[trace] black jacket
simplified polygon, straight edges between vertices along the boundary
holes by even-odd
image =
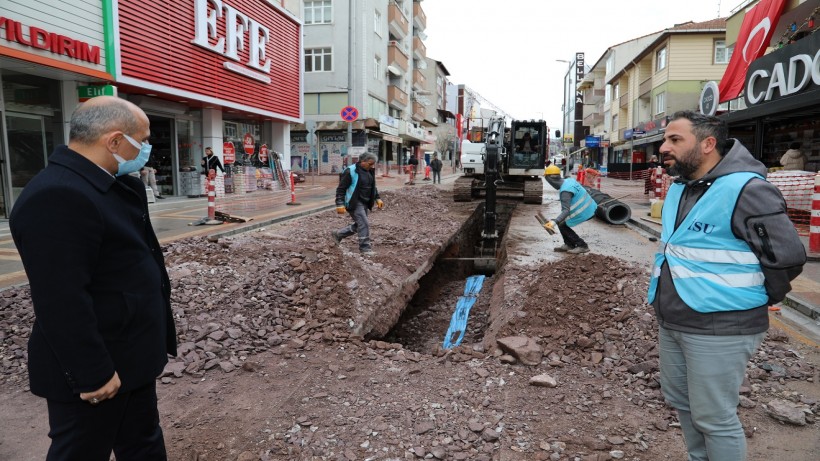
[[[201,165],[203,168],[202,174],[207,175],[210,169],[219,170],[224,173],[224,169],[219,158],[215,155],[209,156],[211,157],[205,156],[202,158]]]
[[[120,393],[152,383],[167,364],[167,354],[176,355],[176,336],[170,301],[170,285],[161,250],[150,222],[144,185],[139,179],[126,175],[115,178],[90,161],[65,146],[59,146],[49,158],[49,165],[28,183],[14,207],[10,219],[10,228],[29,280],[35,319],[29,342],[28,365],[31,391],[37,395],[58,401],[79,401],[79,393],[99,389],[117,372],[121,381]]]
[[[442,167],[442,163],[441,160],[437,159],[433,159],[430,163],[431,170],[437,172],[441,171]]]
[[[345,206],[349,210],[354,209],[357,202],[363,201],[367,207],[371,210],[376,201],[380,198],[376,185],[375,178],[375,169],[366,170],[356,163],[355,168],[359,178],[356,187],[353,191],[349,203],[345,205],[345,197],[352,184],[352,177],[349,168],[345,168],[340,177],[339,184],[336,191],[335,203],[337,207]],[[362,198],[362,185],[368,180],[372,186],[369,194]]]

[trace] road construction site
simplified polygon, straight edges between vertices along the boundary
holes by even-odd
[[[150,205],[152,221],[162,241],[173,286],[173,305],[181,351],[159,379],[160,412],[171,459],[211,460],[414,459],[652,460],[683,459],[685,451],[674,411],[664,404],[658,385],[656,323],[644,296],[660,226],[650,218],[642,183],[636,185],[628,224],[614,226],[594,218],[576,229],[592,249],[585,255],[553,253],[561,238],[548,235],[534,216],[555,216],[560,208],[555,190],[545,189],[543,205],[498,201],[501,247],[496,273],[486,275],[471,307],[460,346],[442,347],[468,277],[476,275],[470,261],[481,229],[481,203],[453,203],[449,186],[456,175],[445,175],[444,186],[404,186],[405,178],[378,178],[386,208],[370,214],[375,257],[360,257],[352,238],[337,246],[328,234],[348,222],[332,210],[336,176],[309,178],[297,191],[298,206],[282,206],[253,212],[246,222],[209,226],[188,226],[208,211],[205,199],[170,199]],[[750,367],[740,414],[749,438],[749,460],[811,460],[820,450],[818,348],[813,318],[784,305],[771,309],[772,330]],[[4,261],[6,289],[0,293],[2,375],[0,459],[41,459],[48,444],[44,403],[26,390],[25,341],[33,318],[26,286],[10,258]],[[795,287],[810,308],[816,273],[814,260]],[[626,196],[628,185],[620,185],[610,196]]]

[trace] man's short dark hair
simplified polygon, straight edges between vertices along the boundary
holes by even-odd
[[[702,141],[708,137],[715,137],[718,151],[722,154],[725,152],[725,148],[728,137],[728,127],[725,121],[717,117],[709,116],[689,110],[675,112],[672,116],[669,122],[681,119],[689,120],[692,125],[692,131],[695,135],[698,142]]]
[[[798,149],[801,147],[802,143],[798,141],[794,141],[796,142],[792,142],[789,146],[789,149]]]

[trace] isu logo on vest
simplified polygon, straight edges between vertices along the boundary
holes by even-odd
[[[695,221],[686,229],[697,232],[702,232],[705,234],[710,234],[714,231],[715,226],[711,224]]]

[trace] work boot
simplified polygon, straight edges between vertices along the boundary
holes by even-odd
[[[338,234],[336,231],[331,231],[331,236],[336,245],[338,245],[341,243],[342,239]]]
[[[573,248],[565,244],[559,247],[555,247],[554,250],[556,252],[569,252]]]
[[[579,254],[586,253],[590,251],[588,247],[586,246],[579,246],[569,250],[568,253],[573,254]]]

